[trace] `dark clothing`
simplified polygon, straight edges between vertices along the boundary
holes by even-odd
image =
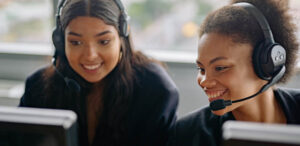
[[[151,63],[141,69],[136,69],[135,72],[136,81],[134,84],[133,95],[130,105],[125,125],[128,125],[126,133],[126,143],[122,143],[122,145],[132,145],[143,146],[148,145],[154,146],[165,145],[170,129],[174,126],[176,118],[176,111],[178,103],[178,92],[176,86],[163,68],[157,64]],[[80,99],[67,100],[58,106],[53,106],[54,102],[60,103],[62,99],[59,99],[55,96],[51,97],[50,101],[46,100],[43,90],[44,90],[45,80],[43,80],[43,74],[46,69],[41,69],[29,77],[26,82],[25,92],[20,101],[20,106],[46,108],[71,109],[77,113],[78,117],[78,121],[79,141],[81,146],[88,146],[87,130],[86,97],[81,94]],[[98,127],[94,138],[93,145],[100,145],[101,141],[98,134],[102,129]],[[57,78],[56,84],[65,84],[63,78]],[[63,94],[58,92],[57,91],[56,95]]]
[[[175,138],[173,140],[173,144],[177,146],[220,146],[222,141],[222,126],[225,121],[230,120],[235,120],[234,116],[233,116],[232,112],[227,113],[222,116],[218,116],[213,114],[208,106],[205,107],[194,112],[181,119],[176,122]],[[274,90],[275,97],[282,109],[286,117],[287,124],[300,124],[300,115],[299,117],[300,109],[300,90],[292,89],[287,89],[279,88]]]

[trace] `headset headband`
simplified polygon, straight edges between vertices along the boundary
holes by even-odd
[[[117,6],[120,11],[119,22],[118,21],[119,25],[119,31],[121,36],[127,37],[129,34],[129,29],[128,24],[129,16],[128,16],[122,3],[120,0],[114,0],[114,2]],[[66,4],[68,0],[61,0],[59,4],[57,10],[58,8],[56,15],[56,28],[58,28],[62,29],[60,25],[60,18],[62,11],[62,9]]]
[[[58,6],[57,9],[56,18],[57,19],[56,22],[61,21],[58,19],[57,18],[60,18],[61,14],[62,7],[66,4],[67,0],[61,0],[61,1]]]
[[[114,0],[114,1],[120,10],[121,12],[125,12],[125,9],[123,5],[120,0]]]
[[[237,6],[241,7],[245,9],[253,15],[251,16],[254,16],[259,24],[263,32],[264,36],[266,40],[266,41],[270,41],[267,43],[275,43],[271,29],[268,22],[265,17],[261,12],[260,10],[259,10],[253,5],[249,3],[243,2],[239,2],[241,3],[237,3],[233,4],[233,6]]]

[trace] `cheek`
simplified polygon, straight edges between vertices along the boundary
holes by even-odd
[[[234,86],[232,85],[237,84],[235,83],[241,79],[239,79],[239,75],[238,72],[237,74],[235,70],[231,70],[229,71],[228,71],[222,74],[222,75],[219,79],[220,83],[221,81],[222,83],[223,84],[230,87],[230,86]]]
[[[78,51],[76,51],[66,48],[65,51],[66,57],[69,64],[73,70],[77,70],[78,68],[79,63],[80,65],[79,61],[80,63],[80,53],[81,55],[80,51],[76,50]]]
[[[71,61],[74,60],[74,55],[72,53],[74,52],[69,51],[71,50],[66,47],[65,52],[67,59],[69,62],[69,63],[73,62]]]
[[[243,67],[245,68],[241,67],[224,76],[224,81],[226,85],[225,85],[229,90],[231,99],[237,99],[242,97],[246,97],[251,95],[255,93],[258,89],[260,87],[257,81],[259,81],[254,73],[249,68]]]
[[[231,70],[222,75],[222,77],[218,79],[222,84],[226,88],[229,90],[230,97],[235,96],[240,96],[235,94],[239,94],[239,93],[243,87],[244,84],[246,84],[248,83],[244,81],[245,78],[241,75],[240,71],[236,70]]]
[[[103,59],[107,64],[112,65],[116,65],[119,59],[120,53],[120,48],[116,47],[112,48],[110,48],[110,51],[109,51],[104,54],[103,55]]]
[[[68,61],[69,61],[70,64],[74,63],[74,61],[76,61],[78,57],[78,55],[76,54],[79,54],[74,51],[69,50],[71,49],[66,48],[65,51],[66,56]]]

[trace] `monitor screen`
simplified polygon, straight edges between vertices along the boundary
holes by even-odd
[[[77,127],[76,122],[77,118],[76,114],[72,111],[67,110],[45,109],[36,108],[14,107],[6,107],[0,106],[0,146],[77,146]]]
[[[223,145],[226,146],[282,146],[300,146],[300,125],[275,124],[271,124],[252,122],[232,121],[228,121],[223,124]]]

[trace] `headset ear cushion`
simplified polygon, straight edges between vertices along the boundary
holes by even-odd
[[[254,70],[257,76],[262,79],[265,80],[269,80],[271,79],[271,75],[269,73],[263,66],[263,64],[268,64],[268,55],[269,49],[265,42],[261,42],[263,43],[260,43],[254,48],[253,53],[252,59]]]
[[[124,14],[120,17],[119,24],[119,28],[121,36],[126,37],[129,35],[129,29],[127,19],[125,14]]]
[[[52,40],[55,48],[57,52],[61,52],[64,51],[64,45],[65,45],[63,32],[62,31],[60,27],[58,25],[53,31],[52,36]]]
[[[264,42],[259,44],[257,48],[256,46],[253,53],[253,63],[254,69],[258,77],[264,80],[269,80],[278,73],[278,69],[279,71],[281,67],[285,65],[286,57],[286,52],[284,48],[280,45],[276,43],[268,43]]]
[[[125,21],[123,25],[124,35],[126,38],[129,34],[129,27],[127,21]]]

